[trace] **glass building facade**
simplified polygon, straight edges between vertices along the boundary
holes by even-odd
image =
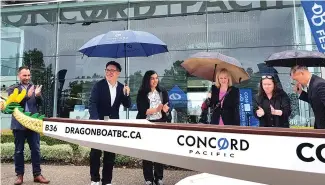
[[[16,70],[22,65],[27,65],[31,67],[33,84],[43,84],[43,95],[45,99],[45,105],[40,110],[49,117],[68,117],[72,118],[85,116],[74,111],[76,105],[84,105],[87,110],[89,95],[93,84],[104,76],[105,63],[111,60],[117,60],[122,66],[122,72],[119,80],[123,82],[126,76],[129,80],[133,105],[128,113],[121,107],[121,117],[135,118],[136,112],[135,99],[144,73],[148,70],[155,70],[159,74],[161,83],[169,92],[176,84],[187,96],[187,102],[185,106],[174,107],[178,113],[177,122],[196,122],[201,110],[201,105],[209,89],[211,82],[188,75],[180,65],[183,60],[200,51],[216,51],[235,58],[241,62],[247,72],[251,75],[251,79],[236,86],[251,89],[254,95],[257,91],[258,83],[261,75],[272,71],[278,77],[281,87],[288,93],[291,98],[292,107],[291,124],[307,125],[313,122],[313,116],[308,104],[298,101],[296,96],[292,91],[288,68],[279,68],[273,69],[267,68],[264,64],[265,59],[273,53],[292,49],[317,50],[312,37],[309,26],[299,1],[295,0],[287,1],[195,1],[159,1],[155,2],[134,0],[117,2],[103,1],[82,2],[76,1],[25,4],[19,5],[3,5],[1,11],[2,24],[1,29],[1,88],[3,95],[9,86],[17,83]],[[82,55],[77,51],[85,42],[98,35],[109,31],[126,29],[145,31],[154,34],[168,45],[169,52],[148,57],[128,58],[128,76],[124,75],[124,59],[90,58]],[[317,68],[310,68],[316,74],[321,75],[321,70]]]

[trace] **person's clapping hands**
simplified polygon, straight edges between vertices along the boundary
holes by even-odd
[[[259,105],[258,110],[256,110],[256,113],[258,117],[260,117],[264,116],[265,113],[263,109],[262,109]]]
[[[37,85],[35,89],[35,96],[41,96],[41,93],[42,85]],[[34,86],[33,85],[33,87],[34,87]]]
[[[271,110],[271,114],[274,115],[281,116],[282,114],[282,110],[273,109],[275,108],[271,105],[270,106]]]

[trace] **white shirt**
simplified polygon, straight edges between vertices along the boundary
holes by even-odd
[[[311,79],[312,76],[311,76],[308,82],[306,87],[309,88],[309,86]]]
[[[148,93],[148,97],[150,101],[150,108],[157,108],[162,102],[159,94],[158,91],[154,90],[156,91],[150,92]],[[161,112],[156,112],[156,113],[149,115],[147,115],[147,119],[150,120],[157,120],[162,118],[162,116]]]
[[[118,85],[117,81],[114,86],[109,83],[109,81],[107,81],[109,88],[111,101],[111,105],[112,107],[114,103],[116,98],[117,90],[117,83]]]

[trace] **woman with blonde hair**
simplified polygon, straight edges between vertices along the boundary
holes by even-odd
[[[210,105],[212,113],[211,124],[222,125],[240,125],[239,110],[239,89],[233,86],[232,85],[232,77],[227,69],[224,68],[217,72],[215,79],[215,85],[212,86],[212,92],[211,101]]]

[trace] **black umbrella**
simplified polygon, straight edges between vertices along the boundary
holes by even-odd
[[[268,66],[288,67],[292,67],[298,65],[309,67],[320,67],[325,66],[325,55],[322,53],[315,51],[302,51],[288,50],[290,51],[285,51],[273,54],[265,61]]]

